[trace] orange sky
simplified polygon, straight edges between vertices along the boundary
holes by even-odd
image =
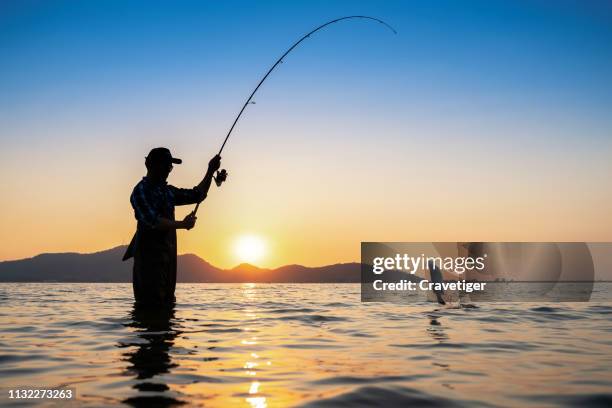
[[[518,160],[493,146],[474,150],[459,144],[439,149],[435,168],[428,165],[427,148],[422,144],[405,143],[405,148],[390,149],[391,145],[373,140],[350,146],[332,142],[326,145],[312,145],[305,141],[277,145],[277,149],[254,158],[250,149],[259,135],[251,133],[228,149],[224,164],[230,171],[229,181],[218,190],[215,186],[200,211],[198,224],[193,231],[179,231],[179,252],[193,252],[218,266],[231,267],[240,262],[233,252],[232,243],[245,232],[262,236],[268,242],[268,255],[258,263],[262,266],[277,266],[289,263],[316,265],[358,260],[360,241],[539,241],[612,241],[612,219],[609,215],[610,187],[605,181],[605,152],[588,156],[577,149],[572,157],[558,156],[554,150]],[[1,163],[1,172],[12,176],[4,181],[1,259],[15,259],[43,252],[69,251],[90,252],[128,243],[135,226],[129,199],[130,190],[143,174],[143,149],[140,145],[118,153],[111,144],[99,143],[72,147],[78,154],[65,152],[62,146],[42,146],[36,150],[12,155]],[[200,153],[180,143],[173,149],[185,162],[174,169],[169,181],[180,186],[195,185],[211,152]],[[177,217],[192,209],[178,209]]]
[[[195,230],[179,232],[179,253],[192,252],[221,267],[231,267],[242,261],[233,253],[233,241],[247,233],[261,236],[268,242],[268,255],[259,262],[262,267],[294,263],[316,265],[359,260],[360,241],[612,241],[612,182],[612,133],[610,65],[612,58],[612,27],[596,5],[533,3],[509,4],[472,8],[371,2],[355,6],[355,14],[371,14],[388,20],[398,31],[396,37],[378,24],[337,24],[294,51],[262,87],[236,127],[223,155],[223,166],[230,172],[226,185],[213,189],[201,209]],[[204,4],[196,14],[188,8],[128,5],[84,4],[16,5],[7,10],[0,28],[0,172],[2,176],[0,214],[0,260],[28,257],[43,252],[101,250],[128,243],[136,226],[128,196],[144,173],[144,157],[152,147],[166,146],[185,161],[170,175],[170,182],[184,188],[197,184],[245,98],[267,68],[294,39],[331,15],[347,14],[344,4],[268,4],[237,12],[220,4]],[[192,207],[177,210],[180,218]]]

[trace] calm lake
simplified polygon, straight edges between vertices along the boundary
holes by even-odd
[[[410,304],[360,303],[360,284],[178,284],[175,310],[151,314],[133,308],[131,284],[0,283],[0,351],[1,405],[24,402],[7,399],[7,389],[30,387],[76,387],[78,405],[104,406],[121,403],[140,406],[161,406],[185,403],[189,405],[255,407],[370,405],[398,406],[443,405],[458,406],[612,406],[612,304],[606,300],[581,303],[478,303],[476,308],[442,308],[426,301]],[[599,283],[594,294],[612,292],[612,285]]]

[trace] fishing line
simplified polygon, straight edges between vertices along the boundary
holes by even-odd
[[[364,19],[377,22],[383,25],[395,34],[398,34],[396,30],[384,21],[374,17],[358,15],[346,16],[332,20],[321,25],[304,35],[280,56],[266,73],[251,93],[242,107],[232,124],[219,150],[218,155],[221,154],[235,126],[248,105],[249,105],[254,95],[272,72],[283,60],[286,56],[302,42],[313,34],[329,25],[345,20],[354,19]],[[227,179],[227,173],[224,169],[217,172],[217,174],[214,178],[218,187]],[[197,213],[200,203],[197,203],[195,208],[193,214]]]

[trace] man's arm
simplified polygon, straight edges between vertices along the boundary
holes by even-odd
[[[199,193],[200,199],[199,201],[203,201],[206,197],[210,188],[213,178],[214,174],[220,167],[221,162],[221,158],[219,155],[215,155],[209,162],[208,169],[204,177],[200,183],[194,189]]]
[[[150,228],[162,230],[175,229],[191,229],[195,224],[197,217],[192,213],[188,214],[182,221],[176,221],[160,216],[152,202],[151,198],[143,184],[139,183],[134,190],[130,198],[131,203],[134,209],[135,215],[137,220]]]
[[[193,188],[189,189],[178,188],[173,186],[169,186],[174,195],[175,205],[181,206],[182,205],[196,204],[201,202],[206,198],[216,171],[220,168],[220,156],[216,155],[209,163],[207,172],[201,182]]]
[[[189,230],[193,228],[197,219],[197,218],[193,213],[189,213],[183,220],[179,221],[172,220],[162,217],[158,217],[158,220],[154,227],[156,229],[162,230],[177,229],[184,229]]]

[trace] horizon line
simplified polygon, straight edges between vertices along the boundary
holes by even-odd
[[[232,270],[245,265],[253,267],[262,270],[274,270],[288,266],[301,266],[307,268],[318,268],[336,265],[353,264],[360,264],[360,261],[340,262],[331,263],[313,266],[294,263],[284,264],[274,267],[263,267],[246,262],[239,263],[231,267],[227,268],[218,267],[201,256],[192,252],[186,252],[184,253],[177,253],[177,256],[192,255],[197,257],[201,260],[220,270],[227,271]],[[109,248],[87,252],[68,251],[48,252],[43,252],[22,258],[8,259],[4,259],[0,260],[0,263],[7,262],[18,262],[33,259],[39,256],[46,255],[77,254],[75,255],[91,255],[114,250],[120,248],[126,248],[128,244],[120,244]]]

